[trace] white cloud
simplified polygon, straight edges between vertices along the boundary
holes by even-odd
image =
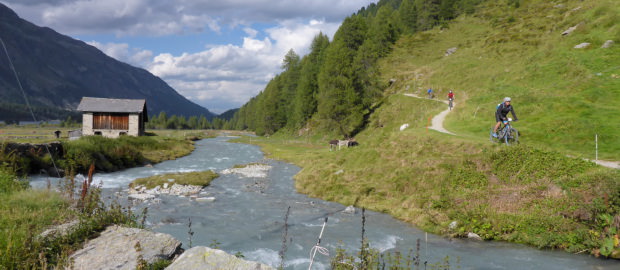
[[[191,32],[201,32],[208,29],[219,34],[222,24],[234,27],[238,25],[249,25],[253,23],[269,23],[279,20],[292,20],[320,18],[328,22],[340,22],[345,17],[376,0],[299,0],[295,1],[285,0],[238,0],[216,1],[176,0],[3,0],[9,6],[26,19],[40,25],[48,26],[60,32],[71,35],[114,34],[119,36],[136,35],[158,36]]]
[[[93,36],[111,34],[117,37],[159,37],[148,40],[158,43],[158,49],[134,47],[130,42],[88,42],[114,58],[146,69],[163,79],[183,96],[217,113],[240,106],[264,89],[267,82],[276,74],[281,72],[280,67],[284,56],[292,47],[301,57],[307,53],[312,40],[320,31],[332,37],[344,18],[376,0],[237,0],[215,1],[179,0],[2,0],[22,17],[36,24],[50,27],[64,34]],[[215,33],[219,36],[231,35],[236,30],[241,30],[238,39],[243,43],[233,44],[217,44],[216,37],[211,45],[203,45],[203,51],[190,51],[174,54],[165,48],[175,45],[170,41],[181,35]],[[148,47],[148,42],[140,47]]]
[[[264,89],[265,85],[273,76],[281,71],[280,67],[285,54],[292,48],[300,55],[306,54],[314,37],[321,31],[326,34],[332,36],[337,29],[338,24],[313,20],[305,23],[290,21],[283,22],[278,26],[266,30],[267,37],[260,39],[255,38],[257,31],[245,31],[249,35],[243,38],[244,42],[239,46],[229,44],[225,45],[213,46],[203,51],[195,53],[186,53],[176,56],[169,54],[161,54],[154,57],[153,61],[146,69],[165,80],[181,94],[198,103],[216,112],[240,106]],[[227,100],[226,107],[221,103]]]

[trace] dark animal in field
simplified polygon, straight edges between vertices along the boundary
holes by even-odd
[[[348,147],[358,146],[360,144],[354,139],[350,139],[348,145]]]

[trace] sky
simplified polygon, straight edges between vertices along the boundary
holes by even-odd
[[[215,113],[219,113],[241,106],[264,89],[269,80],[282,71],[281,67],[284,56],[291,49],[301,56],[308,53],[312,39],[320,32],[332,37],[344,19],[375,0],[60,0],[0,0],[4,4],[14,10],[20,17],[40,26],[49,27],[60,33],[85,42],[96,47],[113,58],[147,70],[161,78],[183,96]]]

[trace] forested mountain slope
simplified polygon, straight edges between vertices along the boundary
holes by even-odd
[[[241,129],[255,130],[259,134],[276,134],[267,138],[252,138],[252,142],[263,145],[272,156],[293,162],[303,168],[295,177],[297,190],[310,196],[384,212],[429,231],[454,236],[463,236],[473,232],[488,240],[504,240],[548,248],[620,258],[620,246],[617,241],[620,228],[620,172],[584,160],[594,158],[594,135],[599,134],[599,158],[620,160],[619,118],[620,70],[620,8],[613,0],[593,1],[482,1],[474,6],[472,1],[404,1],[383,1],[362,10],[346,20],[331,42],[321,35],[316,38],[310,54],[300,59],[290,52],[285,59],[284,71],[270,82],[264,91],[240,109],[230,123]],[[506,147],[489,143],[489,130],[495,122],[494,109],[506,95],[512,97],[520,120],[514,124],[521,132],[521,145]],[[408,97],[405,93],[423,95],[430,86],[441,99],[451,88],[456,94],[457,107],[448,115],[445,126],[457,136],[426,130],[429,118],[446,109],[443,103]],[[354,135],[359,145],[342,151],[328,151],[327,140]],[[440,17],[442,3],[454,3],[452,16]],[[591,43],[587,48],[574,48],[580,43]],[[602,49],[609,39],[615,44]],[[561,34],[574,26],[572,33]],[[409,124],[408,128],[400,130],[402,124]]]
[[[602,159],[620,160],[620,127],[617,122],[620,82],[620,41],[619,10],[613,1],[485,1],[463,0],[441,1],[419,0],[384,0],[363,9],[346,19],[331,42],[323,35],[318,35],[313,42],[310,53],[301,59],[292,51],[284,57],[283,72],[274,78],[260,94],[241,108],[230,123],[233,128],[254,130],[259,134],[271,134],[282,129],[292,133],[310,131],[329,133],[342,137],[353,136],[365,128],[373,112],[387,95],[404,92],[406,88],[421,95],[424,88],[433,87],[441,98],[452,88],[456,91],[460,106],[448,120],[447,126],[463,135],[486,138],[494,120],[493,109],[506,96],[514,97],[514,106],[522,122],[518,123],[524,139],[541,147],[565,151],[571,155],[594,158],[595,134],[599,136],[599,154]],[[607,48],[600,48],[608,40],[617,43]],[[590,43],[588,47],[580,49],[574,47],[582,43]],[[457,50],[447,57],[445,52],[452,47]],[[572,27],[576,29],[568,34],[561,34]],[[390,79],[396,79],[396,84],[390,85]]]
[[[345,19],[331,43],[323,33],[316,36],[311,46],[311,52],[302,59],[291,50],[285,57],[283,63],[283,72],[270,81],[265,90],[241,108],[231,122],[232,127],[239,129],[249,129],[261,134],[271,134],[284,128],[291,131],[306,128],[336,133],[342,137],[351,136],[360,131],[366,123],[369,112],[379,104],[375,103],[382,98],[387,82],[380,79],[377,61],[389,53],[393,44],[401,35],[431,28],[439,24],[446,23],[458,15],[474,11],[478,0],[458,0],[442,1],[420,0],[383,0],[364,8]]]

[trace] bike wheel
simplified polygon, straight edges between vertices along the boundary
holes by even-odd
[[[499,143],[500,141],[498,137],[494,137],[493,135],[494,131],[493,133],[493,128],[491,128],[490,133],[490,141],[493,143]]]
[[[518,130],[517,130],[513,128],[511,128],[511,139],[513,144],[515,144],[519,143],[519,134]]]

